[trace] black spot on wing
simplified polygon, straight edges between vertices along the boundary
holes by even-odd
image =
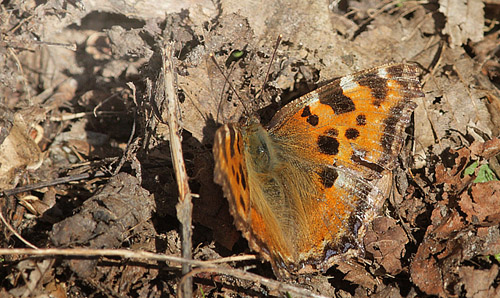
[[[387,79],[379,77],[376,73],[370,73],[365,76],[361,77],[357,82],[360,86],[364,86],[370,88],[372,97],[376,100],[372,101],[374,105],[379,106],[386,99],[388,90],[387,83]]]
[[[366,125],[366,115],[362,114],[360,114],[356,117],[356,121],[358,126],[362,126]]]
[[[345,132],[345,136],[347,139],[354,140],[359,137],[360,134],[358,130],[354,128],[348,128]]]
[[[308,116],[312,115],[310,109],[310,107],[309,106],[305,106],[301,115],[301,117],[310,117]]]
[[[319,122],[319,117],[316,115],[312,115],[308,117],[306,121],[311,125],[313,126],[317,126]]]
[[[338,177],[338,173],[335,169],[328,167],[323,168],[318,174],[320,179],[320,181],[325,188],[331,188],[334,184],[336,180]]]
[[[239,172],[239,173],[241,177],[241,184],[244,190],[248,189],[247,188],[245,173],[244,172],[241,164],[240,163]]]
[[[338,135],[338,130],[334,128],[330,128],[332,129],[329,129],[325,131],[325,135],[332,137],[337,137]]]
[[[319,149],[320,152],[329,155],[337,155],[339,151],[339,143],[337,139],[329,136],[324,136],[322,135],[318,137],[318,141],[317,142]]]
[[[311,125],[313,126],[317,126],[319,122],[319,118],[318,116],[311,113],[310,108],[309,106],[306,106],[303,110],[301,117],[307,117],[306,121]]]
[[[242,210],[247,210],[247,206],[245,201],[242,195],[240,193],[239,199],[239,203],[242,208],[244,209]]]
[[[340,85],[340,81],[338,80],[333,82],[329,85],[323,87],[317,90],[319,98],[321,104],[329,105],[332,109],[334,113],[338,115],[354,111],[355,109],[355,105],[353,101],[348,97],[343,94],[343,91]]]
[[[233,158],[235,154],[235,149],[234,151],[236,135],[234,129],[232,127],[228,127],[230,135],[230,152],[231,158]]]

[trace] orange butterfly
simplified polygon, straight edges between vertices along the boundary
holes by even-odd
[[[419,84],[417,66],[412,64],[393,64],[363,71],[342,77],[289,103],[276,114],[267,126],[263,127],[254,116],[239,124],[225,124],[216,132],[213,150],[215,161],[215,181],[222,186],[237,227],[248,241],[251,248],[271,263],[276,274],[296,273],[307,265],[324,270],[328,268],[328,260],[332,256],[360,246],[365,227],[377,213],[388,194],[391,183],[391,171],[395,166],[395,161],[403,142],[403,131],[409,122],[411,113],[416,105],[411,99],[424,96]]]

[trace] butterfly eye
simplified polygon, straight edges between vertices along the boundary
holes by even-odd
[[[255,134],[254,137],[250,139],[248,150],[249,154],[253,157],[249,160],[251,161],[251,166],[256,173],[262,173],[269,172],[270,162],[270,155],[268,147],[265,141]]]
[[[269,171],[270,159],[269,152],[267,147],[265,143],[261,143],[260,145],[256,147],[255,154],[255,160],[254,164],[256,172],[261,172],[261,173]]]

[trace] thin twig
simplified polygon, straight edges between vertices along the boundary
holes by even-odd
[[[113,172],[113,176],[117,175],[127,160],[128,156],[129,156],[129,152],[131,149],[131,145],[134,138],[135,133],[136,129],[137,115],[136,109],[134,109],[134,117],[132,126],[128,141],[127,142],[126,147],[120,160],[118,165]],[[132,90],[133,102],[136,103],[136,90],[135,85],[131,82],[130,82],[126,85]]]
[[[109,115],[112,116],[117,115],[121,115],[125,114],[125,112],[119,111],[100,111],[96,112],[82,112],[70,114],[62,114],[58,116],[53,116],[48,119],[51,121],[59,122],[72,120],[81,118],[89,116],[96,116],[94,117],[101,116],[105,116]]]
[[[192,244],[191,240],[192,234],[192,210],[191,193],[188,182],[188,177],[184,163],[181,142],[181,129],[179,125],[178,103],[176,90],[174,86],[175,80],[173,57],[173,43],[168,43],[162,52],[163,68],[163,76],[165,92],[165,99],[167,103],[167,123],[169,127],[170,147],[171,155],[175,172],[179,194],[179,201],[176,207],[178,220],[180,221],[182,230],[182,256],[186,259],[192,259]],[[192,297],[192,280],[188,279],[180,289],[186,297]],[[182,274],[188,274],[192,267],[187,263],[182,263]]]
[[[178,263],[181,264],[187,263],[193,266],[204,267],[215,267],[216,262],[217,263],[252,260],[255,259],[255,256],[249,255],[236,257],[216,259],[215,260],[201,261],[183,258],[170,255],[160,254],[144,251],[136,251],[124,249],[98,249],[76,248],[71,248],[61,249],[57,248],[39,249],[14,248],[8,249],[0,248],[0,256],[13,255],[46,256],[86,257],[119,257],[128,259],[149,260]]]
[[[61,249],[57,248],[39,249],[16,248],[10,249],[0,248],[0,256],[15,255],[15,256],[24,255],[32,257],[36,256],[55,257],[53,256],[70,257],[89,257],[93,258],[106,257],[120,257],[124,259],[157,261],[181,264],[188,264],[200,268],[191,271],[183,277],[180,284],[185,284],[186,280],[197,274],[204,272],[211,272],[233,276],[240,279],[252,281],[265,285],[268,289],[292,294],[295,297],[309,297],[322,298],[323,296],[312,293],[308,290],[267,278],[251,273],[236,269],[221,268],[216,266],[217,263],[223,263],[241,261],[256,260],[255,255],[246,255],[203,261],[182,258],[170,255],[160,254],[144,251],[137,251],[122,249],[103,249],[71,248]]]
[[[102,257],[119,257],[124,259],[148,261],[156,261],[183,264],[188,264],[192,266],[198,267],[202,270],[196,269],[192,270],[182,278],[180,285],[184,285],[188,279],[192,279],[192,276],[204,272],[213,272],[233,276],[240,279],[253,281],[264,285],[271,290],[290,293],[296,297],[325,297],[314,294],[307,290],[291,285],[266,278],[240,270],[217,267],[216,263],[225,263],[239,261],[255,260],[257,256],[251,255],[235,256],[213,260],[201,261],[183,258],[170,255],[160,254],[144,251],[137,251],[122,249],[100,249],[74,248],[58,249],[60,248],[34,249],[18,248],[8,249],[0,248],[0,256],[14,255],[16,256],[25,255],[31,257],[41,256],[42,257],[53,257],[57,256],[70,258],[75,257],[99,258]],[[169,267],[174,267],[170,263]],[[182,297],[191,297],[185,295]]]
[[[68,176],[54,179],[50,181],[46,181],[23,186],[1,192],[0,193],[0,197],[13,195],[24,192],[42,188],[70,182],[74,181],[87,179],[107,176],[107,174],[103,172],[99,171],[95,173],[84,173],[71,176]]]
[[[210,272],[213,273],[229,275],[237,278],[254,282],[255,284],[259,284],[263,285],[267,287],[269,291],[277,291],[281,293],[289,293],[293,297],[307,297],[322,298],[327,297],[321,295],[315,294],[306,289],[298,287],[292,285],[267,278],[251,273],[240,270],[228,268],[201,268],[197,269],[194,269],[190,272],[188,274],[184,275],[179,284],[180,287],[186,280],[197,274]],[[187,297],[185,296],[180,296],[178,292],[178,297]]]
[[[0,209],[0,219],[7,228],[20,240],[25,244],[30,247],[36,250],[39,248],[32,244],[21,236],[10,224],[11,223],[7,222],[3,215],[2,211]]]
[[[118,93],[114,93],[98,103],[93,110],[94,117],[98,118],[97,117],[99,108],[100,108],[107,102],[115,97],[119,96],[118,95]]]
[[[241,261],[256,260],[258,256],[254,255],[237,255],[239,256],[234,256],[226,257],[218,259],[203,261],[206,262],[208,264],[212,264],[225,263]]]

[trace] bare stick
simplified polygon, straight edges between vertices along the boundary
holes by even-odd
[[[211,272],[233,276],[240,279],[252,281],[266,286],[269,290],[279,291],[283,293],[289,293],[296,297],[325,297],[312,293],[305,289],[270,279],[251,273],[240,270],[217,267],[216,264],[221,263],[252,260],[257,258],[253,255],[236,256],[212,260],[202,261],[187,259],[170,255],[160,254],[144,251],[136,251],[124,249],[94,249],[80,248],[60,249],[56,248],[40,249],[30,249],[22,248],[6,249],[0,248],[0,256],[15,255],[24,255],[32,257],[36,256],[55,257],[53,256],[70,257],[120,257],[124,259],[139,260],[146,260],[175,263],[178,264],[188,264],[201,268],[192,270],[181,279],[180,285],[184,285],[186,281],[195,275],[204,272]]]
[[[181,143],[181,129],[179,125],[178,102],[174,86],[175,80],[172,43],[168,43],[162,52],[165,99],[167,103],[167,123],[169,127],[170,145],[170,149],[178,187],[179,195],[179,201],[176,207],[178,220],[180,221],[182,230],[182,257],[188,259],[192,259],[192,244],[191,240],[192,236],[192,209],[191,194],[188,183],[188,177],[183,158]],[[187,297],[192,297],[192,279],[189,279],[180,290]],[[192,267],[187,263],[182,263],[182,274],[188,274]]]
[[[69,258],[74,257],[89,257],[93,258],[108,257],[120,257],[124,259],[137,260],[147,260],[174,263],[168,265],[172,267],[176,264],[189,264],[193,266],[202,268],[191,271],[182,278],[180,284],[184,285],[188,279],[192,279],[192,276],[204,272],[211,272],[233,276],[240,279],[253,281],[262,284],[274,291],[287,292],[297,297],[325,297],[314,294],[307,290],[295,286],[280,282],[240,270],[217,267],[216,263],[222,263],[239,261],[256,260],[255,255],[250,255],[236,256],[212,260],[202,261],[187,259],[170,255],[160,254],[144,251],[136,251],[124,249],[96,249],[78,248],[60,249],[56,248],[40,249],[32,249],[20,248],[8,249],[0,248],[0,256],[14,255],[16,256],[25,255],[31,257],[41,256],[46,257],[53,257],[57,256]],[[182,296],[186,298],[191,296]]]
[[[315,294],[306,289],[298,287],[282,282],[270,279],[251,273],[240,270],[228,268],[200,268],[193,270],[182,278],[179,284],[179,288],[189,278],[197,274],[210,272],[218,274],[223,274],[235,277],[241,279],[251,281],[257,284],[265,285],[270,291],[277,291],[283,293],[291,294],[292,297],[304,297],[323,298],[326,296]],[[178,293],[177,297],[187,297],[185,296],[180,296]]]
[[[23,192],[39,189],[45,187],[66,183],[74,181],[94,178],[108,176],[105,172],[98,171],[94,173],[84,173],[71,176],[62,177],[54,179],[50,181],[46,181],[32,184],[19,187],[12,189],[6,190],[0,193],[0,197],[8,196],[17,194]]]
[[[132,126],[131,132],[129,138],[127,142],[126,148],[123,153],[119,163],[118,165],[113,172],[113,175],[117,175],[127,160],[130,154],[131,147],[132,141],[133,141],[136,129],[137,115],[137,111],[135,107],[134,109],[134,120]],[[135,85],[131,82],[130,82],[126,84],[132,91],[133,102],[135,103],[137,102],[136,97],[136,90]]]
[[[40,249],[34,249],[18,248],[8,249],[0,248],[0,256],[13,255],[42,256],[84,257],[118,257],[130,259],[145,260],[150,260],[176,263],[181,264],[189,264],[193,266],[204,267],[215,267],[215,264],[220,263],[240,261],[255,260],[255,256],[251,255],[247,255],[217,259],[213,260],[202,261],[187,259],[180,257],[143,251],[136,251],[124,249],[96,249],[78,248],[60,249],[56,248]]]

